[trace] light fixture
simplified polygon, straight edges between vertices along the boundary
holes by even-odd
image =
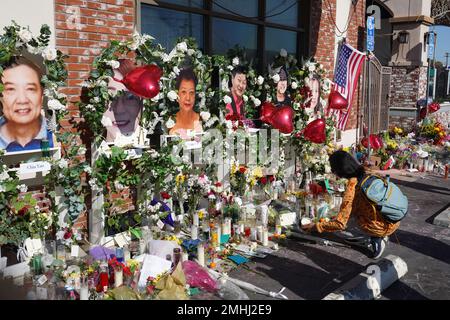
[[[398,33],[398,37],[399,43],[404,44],[408,43],[409,41],[409,32],[405,31],[402,31]]]

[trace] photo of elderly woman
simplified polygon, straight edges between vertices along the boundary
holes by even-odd
[[[18,57],[4,70],[1,79],[4,89],[0,97],[0,108],[2,116],[0,118],[0,148],[8,152],[23,151],[54,147],[54,135],[47,126],[47,121],[44,116],[43,105],[43,89],[41,83],[42,72],[40,68],[31,61],[23,57]]]
[[[143,137],[144,139],[143,129],[139,125],[141,113],[143,106],[142,99],[132,93],[121,83],[113,79],[121,80],[129,72],[138,67],[131,60],[123,59],[119,61],[121,65],[118,69],[114,69],[114,78],[111,78],[108,83],[108,89],[115,94],[117,94],[122,91],[124,93],[119,95],[112,101],[103,115],[103,123],[106,128],[106,142],[115,144],[116,145],[122,145],[124,141],[130,144],[143,144]]]
[[[170,129],[169,134],[172,135],[178,135],[183,139],[188,139],[190,133],[202,133],[202,127],[199,113],[195,112],[194,108],[195,104],[196,89],[197,81],[198,81],[196,76],[191,68],[186,68],[181,70],[176,79],[176,88],[178,91],[178,100],[179,110],[175,115],[175,125]]]

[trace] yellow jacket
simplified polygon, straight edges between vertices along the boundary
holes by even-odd
[[[348,182],[340,209],[338,215],[328,222],[320,222],[316,224],[317,232],[331,232],[345,230],[349,218],[351,214],[355,217],[358,225],[364,232],[371,236],[380,237],[389,236],[398,229],[400,222],[394,223],[389,222],[384,219],[379,211],[367,200],[357,184],[357,178],[351,178]]]

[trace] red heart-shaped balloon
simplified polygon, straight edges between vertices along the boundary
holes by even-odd
[[[276,109],[276,107],[271,103],[266,101],[262,104],[261,111],[260,120],[266,123],[269,123],[269,120],[272,114]]]
[[[369,139],[367,137],[365,137],[361,140],[361,144],[366,148],[368,147],[368,143],[370,138],[370,145],[371,149],[377,150],[381,148],[383,146],[383,142],[381,138],[378,136],[374,134],[369,135]]]
[[[440,104],[435,102],[431,103],[428,107],[428,112],[431,113],[437,112],[440,108]]]
[[[338,109],[338,110],[342,109],[346,109],[348,106],[348,101],[337,91],[332,91],[329,95],[328,102],[329,100],[329,108],[334,109]]]
[[[276,108],[276,109],[270,116],[268,120],[268,123],[272,125],[273,128],[277,129],[281,132],[285,134],[287,134],[291,133],[294,129],[293,120],[294,114],[294,110],[289,106],[281,106],[283,107]]]
[[[316,119],[307,125],[305,129],[303,131],[303,135],[305,139],[315,143],[324,143],[326,140],[326,136],[325,132],[326,124],[324,119]]]
[[[150,99],[154,97],[159,93],[160,89],[159,85],[159,81],[162,75],[162,71],[158,66],[154,65],[148,65],[136,68],[130,72],[121,80],[114,79],[124,84],[127,89],[133,93],[143,98],[148,98]]]

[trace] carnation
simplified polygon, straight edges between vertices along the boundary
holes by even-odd
[[[42,53],[43,58],[48,61],[52,61],[56,59],[57,57],[57,53],[56,49],[51,47],[48,47],[44,49]]]
[[[182,43],[178,43],[176,46],[177,50],[184,52],[188,52],[186,51],[188,50],[186,42],[180,42]]]
[[[175,123],[172,118],[168,118],[170,119],[166,122],[166,127],[169,129],[173,128],[175,125]]]
[[[30,31],[26,29],[23,29],[18,32],[18,35],[20,39],[23,43],[27,43],[32,39],[32,35]]]
[[[176,92],[172,90],[173,91],[169,91],[168,95],[167,93],[167,97],[168,97],[171,102],[172,100],[172,102],[177,100],[178,96]]]
[[[231,97],[230,97],[227,95],[225,95],[223,99],[224,103],[226,104],[230,104],[232,101]]]
[[[298,86],[297,82],[292,82],[291,84],[291,88],[295,90],[295,88],[296,90]]]
[[[209,112],[203,111],[200,114],[200,115],[203,121],[205,121],[205,122],[209,120],[211,116],[211,114]]]
[[[260,85],[262,85],[264,82],[264,76],[263,78],[260,74],[260,76],[258,76],[257,80],[257,84]]]

